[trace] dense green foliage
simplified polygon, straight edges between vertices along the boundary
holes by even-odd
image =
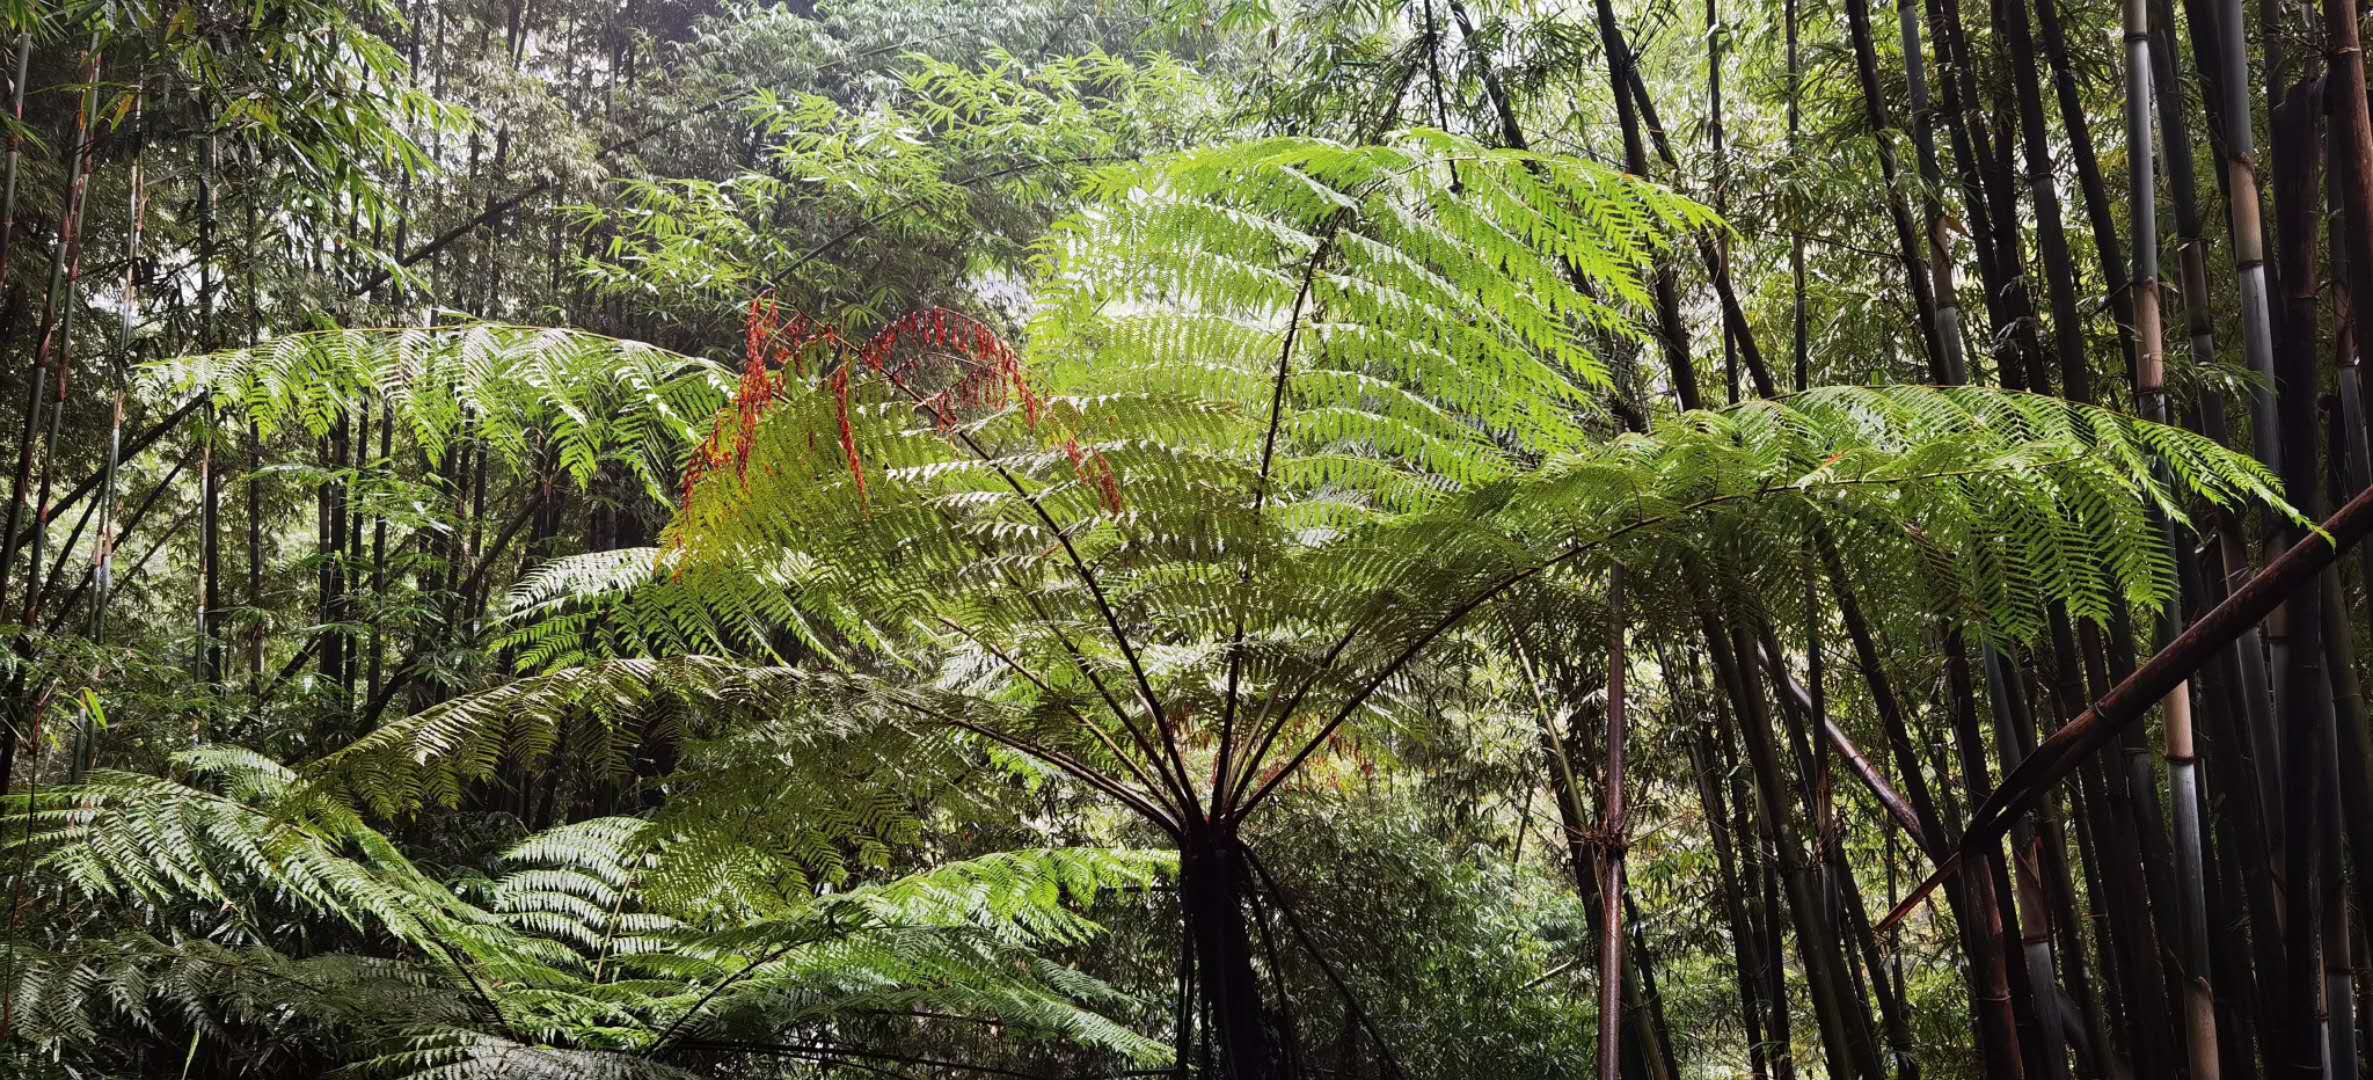
[[[2366,583],[2356,563],[2305,566],[2214,642],[2176,632],[2366,530],[2330,506],[2373,485],[2350,295],[2373,291],[2373,151],[2352,20],[2197,3],[1769,4],[1041,0],[553,0],[0,3],[9,150],[0,184],[0,430],[20,433],[0,554],[0,875],[0,1072],[29,1076],[1456,1078],[2357,1076],[2357,920],[2373,900],[2373,741],[2358,684]],[[2329,72],[2266,126],[2273,244],[2254,234],[2251,102]],[[1953,858],[1966,819],[2010,774],[2016,824]],[[1888,912],[1941,867],[1935,901]],[[2162,343],[2158,248],[2174,278]]]

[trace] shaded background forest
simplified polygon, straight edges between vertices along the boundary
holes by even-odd
[[[0,234],[0,431],[17,436],[0,579],[10,695],[0,751],[9,924],[0,1026],[12,1075],[1553,1077],[2358,1075],[2373,874],[2373,755],[2360,684],[2369,563],[2282,555],[2373,481],[2350,297],[2373,291],[2373,149],[2353,4],[1953,0],[1190,2],[1,2],[14,97]],[[2167,664],[2145,661],[2230,595],[2253,612]],[[1968,833],[1976,837],[1932,901],[1887,917]],[[2066,785],[1987,800],[2030,755]]]

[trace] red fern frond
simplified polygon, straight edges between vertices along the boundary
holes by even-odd
[[[751,299],[746,315],[744,368],[729,410],[719,412],[709,436],[691,455],[684,472],[682,501],[688,511],[698,486],[730,462],[744,483],[759,424],[777,403],[818,388],[808,380],[811,356],[833,398],[840,445],[861,502],[868,497],[867,480],[851,417],[851,395],[856,373],[870,372],[907,395],[943,434],[952,431],[964,414],[1008,408],[1018,403],[1029,431],[1038,431],[1046,414],[1045,402],[1028,382],[1019,354],[987,326],[958,312],[935,307],[908,313],[862,341],[851,341],[836,328],[799,313],[786,317],[771,294]],[[1102,454],[1083,445],[1069,434],[1064,447],[1081,482],[1094,488],[1103,507],[1117,513],[1125,506],[1118,473]]]
[[[849,389],[849,367],[844,365],[837,369],[831,379],[831,386],[836,402],[836,416],[841,446],[854,480],[860,503],[867,499],[867,486],[860,453],[856,443],[850,418]]]

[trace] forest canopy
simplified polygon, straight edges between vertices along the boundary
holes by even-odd
[[[2373,128],[2356,3],[2217,0],[1702,0],[789,0],[0,0],[0,431],[16,438],[0,535],[0,1071],[29,1077],[1110,1078],[2357,1078],[2373,1043],[2373,653],[2373,430],[2352,296],[2373,296]]]

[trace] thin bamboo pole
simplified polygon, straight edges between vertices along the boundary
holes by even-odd
[[[1610,571],[1606,594],[1609,619],[1605,700],[1606,740],[1606,769],[1598,846],[1601,902],[1604,908],[1601,928],[1599,1041],[1597,1052],[1600,1080],[1621,1080],[1620,1046],[1625,976],[1623,923],[1624,865],[1627,830],[1626,806],[1628,721],[1625,694],[1627,658],[1625,644],[1624,570],[1618,565]]]
[[[1952,335],[1948,341],[1943,302],[1934,290],[1933,270],[1901,189],[1900,169],[1887,133],[1892,126],[1885,104],[1885,94],[1879,82],[1876,51],[1868,0],[1845,0],[1845,9],[1866,118],[1875,140],[1885,192],[1884,199],[1917,312],[1930,380],[1939,383],[1955,382],[1960,365],[1957,303],[1952,311]]]

